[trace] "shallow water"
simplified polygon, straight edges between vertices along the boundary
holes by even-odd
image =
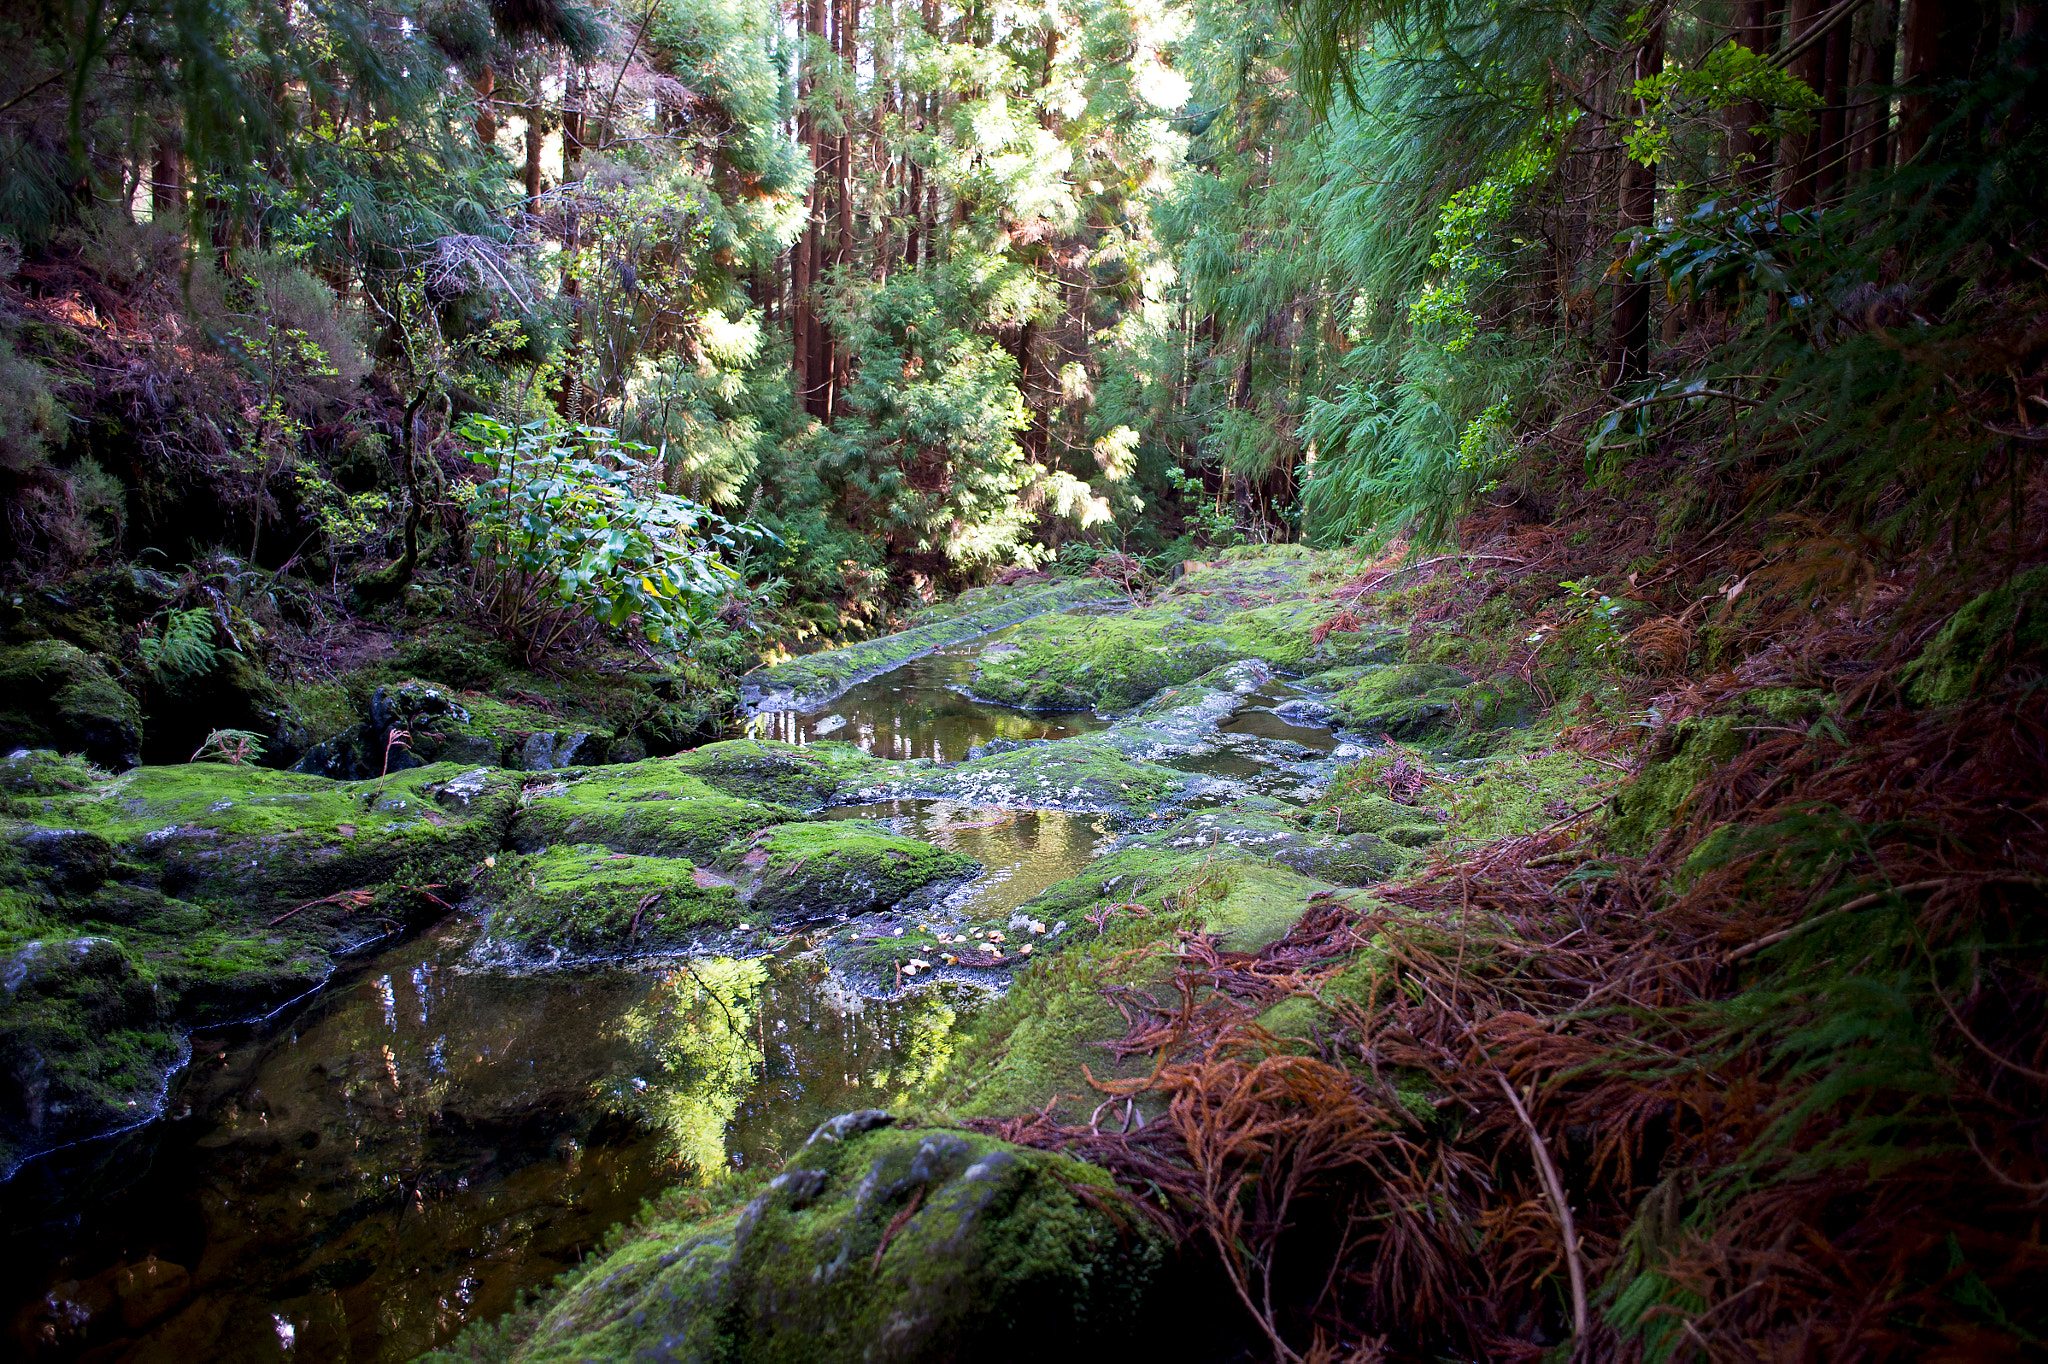
[[[1067,738],[1105,728],[1108,722],[1087,712],[1027,712],[972,700],[963,690],[970,682],[974,656],[1000,638],[1000,632],[965,648],[928,655],[851,689],[829,704],[809,712],[777,711],[765,713],[764,738],[800,744],[822,739],[851,742],[872,755],[893,760],[927,758],[945,762],[964,760],[972,747],[992,739],[1033,740]]]
[[[13,1227],[10,1263],[39,1269],[37,1282],[17,1284],[13,1339],[27,1358],[76,1358],[85,1349],[131,1339],[140,1358],[408,1360],[474,1317],[497,1315],[574,1263],[653,1192],[720,1167],[774,1162],[831,1113],[882,1104],[945,1058],[955,1020],[984,994],[955,981],[881,1000],[838,992],[799,939],[775,957],[514,977],[464,972],[471,925],[460,922],[370,958],[288,1022],[235,1035],[202,1036],[174,1098],[174,1120],[128,1137],[122,1159],[99,1162],[100,1198],[53,1214]],[[144,1266],[154,1256],[159,1280],[194,1284],[173,1310],[130,1327],[122,1320],[119,1265]],[[92,1175],[58,1162],[27,1177],[55,1181]],[[17,1183],[11,1205],[35,1190]]]
[[[827,817],[873,819],[887,823],[895,832],[963,853],[980,863],[984,871],[971,883],[946,898],[937,909],[949,918],[999,918],[1058,882],[1079,873],[1111,831],[1101,817],[1054,810],[1010,810],[984,809],[947,800],[897,800],[832,809]]]
[[[775,954],[508,977],[465,969],[475,923],[460,916],[352,964],[316,999],[262,1025],[193,1038],[193,1064],[175,1083],[169,1120],[30,1164],[0,1195],[11,1280],[4,1339],[12,1356],[37,1361],[407,1361],[475,1319],[494,1317],[580,1260],[651,1194],[726,1167],[778,1162],[826,1116],[887,1104],[945,1063],[957,1025],[991,997],[987,984],[948,977],[882,998],[862,996],[794,935]],[[1095,715],[1034,715],[975,702],[962,694],[973,650],[926,657],[854,689],[818,712],[774,717],[778,739],[846,738],[883,757],[957,760],[988,739],[1054,739],[1104,728]],[[993,810],[942,800],[904,800],[830,810],[825,818],[870,818],[974,858],[985,870],[920,918],[994,920],[1083,868],[1111,832],[1098,817],[1061,811]],[[1228,723],[1218,750],[1187,762],[1190,770],[1290,781],[1277,763],[1328,751],[1329,735],[1254,709]]]

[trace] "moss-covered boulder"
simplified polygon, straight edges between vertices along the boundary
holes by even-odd
[[[675,772],[689,776],[726,795],[814,810],[831,802],[850,785],[887,766],[850,743],[830,741],[798,746],[776,742],[741,739],[706,745],[669,759]]]
[[[1166,1248],[1144,1217],[1117,1211],[1119,1196],[1108,1174],[1084,1163],[962,1131],[889,1126],[886,1113],[847,1114],[822,1127],[763,1192],[742,1206],[696,1218],[657,1205],[619,1237],[617,1246],[520,1318],[477,1331],[427,1360],[577,1361],[650,1359],[725,1364],[738,1361],[885,1364],[1118,1357],[1135,1344],[1161,1280]]]
[[[744,882],[751,909],[779,923],[802,923],[926,903],[943,890],[971,878],[980,868],[972,859],[919,840],[895,834],[882,824],[865,820],[834,820],[776,825],[726,849],[719,858],[720,869]]]
[[[535,966],[686,950],[711,930],[727,929],[741,920],[742,903],[731,880],[681,858],[618,853],[598,844],[555,847],[539,853],[500,859],[474,898],[489,914],[476,953],[479,960],[499,965]]]
[[[911,762],[887,767],[847,789],[846,798],[869,801],[909,798],[953,799],[981,808],[1038,808],[1093,812],[1117,817],[1145,818],[1184,803],[1200,785],[1199,780],[1175,770],[1125,756],[1116,735],[1106,731],[1066,740],[1025,744],[945,767]]]
[[[0,749],[45,748],[81,754],[103,767],[126,768],[140,761],[144,722],[139,706],[96,659],[74,645],[53,639],[0,649]]]
[[[66,1108],[73,1136],[153,1100],[153,1070],[176,1031],[250,1017],[320,985],[340,955],[436,915],[501,847],[520,793],[516,777],[483,769],[428,768],[357,786],[255,767],[208,763],[135,768],[114,777],[37,753],[0,759],[6,819],[0,822],[0,956],[21,978],[4,1005],[9,1074],[31,1077],[0,1093],[0,1133],[12,1132],[20,1153],[58,1142],[33,1116],[57,1091],[85,1094]],[[35,1090],[34,1075],[92,1078],[55,1089]]]
[[[1461,702],[1473,679],[1457,670],[1440,664],[1399,664],[1371,670],[1336,696],[1331,707],[1344,726],[1374,735],[1384,735],[1398,739],[1416,739],[1443,729],[1461,718]]]
[[[168,1008],[153,980],[119,944],[104,936],[38,937],[14,943],[0,957],[0,1178],[10,1174],[23,1156],[152,1118],[159,1105],[167,1072],[183,1061],[183,1048],[171,1028]]]
[[[312,745],[297,763],[298,770],[341,780],[363,780],[434,763],[483,764],[517,770],[536,771],[602,763],[615,756],[606,720],[574,712],[560,714],[481,693],[461,692],[414,678],[375,686],[360,704],[359,720]]]
[[[601,843],[615,851],[682,857],[709,864],[725,846],[775,824],[793,822],[833,800],[846,787],[890,768],[849,744],[824,742],[803,747],[742,740],[705,747],[670,758],[599,769],[571,771],[527,784],[511,838],[521,852],[566,842]]]
[[[1613,799],[1607,825],[1608,842],[1619,851],[1635,855],[1644,852],[1673,825],[1691,792],[1713,769],[1740,754],[1744,737],[1734,717],[1719,716],[1685,721],[1661,734],[1653,749],[1651,760]]]

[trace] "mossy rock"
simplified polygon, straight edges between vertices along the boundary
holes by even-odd
[[[529,785],[512,829],[512,845],[529,852],[560,843],[596,843],[615,851],[687,858],[708,865],[725,846],[770,825],[799,820],[802,811],[792,806],[739,798],[709,785],[670,760],[650,760],[623,766],[566,774],[558,781]]]
[[[1122,598],[1122,590],[1103,579],[1071,579],[1023,590],[995,587],[968,594],[928,614],[928,620],[913,628],[836,649],[796,658],[755,673],[742,680],[740,696],[756,712],[789,709],[805,710],[819,706],[860,682],[932,652],[1044,614],[1086,603],[1104,604]]]
[[[927,903],[937,892],[971,878],[980,866],[966,856],[890,832],[885,825],[860,819],[776,825],[724,850],[719,859],[719,869],[744,882],[750,907],[779,923],[801,923]]]
[[[1144,1217],[1116,1212],[1119,1196],[1107,1173],[1064,1156],[1021,1148],[970,1132],[886,1126],[887,1114],[861,1112],[826,1123],[757,1198],[722,1213],[693,1217],[656,1205],[620,1235],[616,1248],[577,1273],[522,1320],[478,1329],[428,1361],[493,1359],[528,1363],[657,1358],[682,1363],[937,1364],[941,1361],[1108,1357],[1134,1345],[1161,1280],[1166,1246]]]
[[[60,754],[51,749],[17,749],[0,757],[0,792],[7,797],[47,797],[84,793],[110,775],[77,756]]]
[[[1197,784],[1185,774],[1124,756],[1116,733],[1107,731],[1068,740],[1027,745],[944,767],[900,765],[891,779],[853,788],[853,793],[868,800],[914,797],[954,799],[985,808],[1052,808],[1145,818],[1185,801]]]
[[[608,722],[593,716],[551,712],[478,693],[461,693],[413,677],[375,686],[361,706],[360,720],[310,747],[296,767],[299,771],[340,780],[365,780],[436,763],[479,764],[534,772],[602,763],[612,757]]]
[[[1285,832],[1263,816],[1218,816],[1212,823],[1186,819],[1158,833],[1135,838],[1020,908],[1055,929],[998,1001],[962,1024],[952,1061],[929,1091],[929,1099],[962,1116],[998,1116],[1051,1107],[1065,1121],[1084,1121],[1101,1100],[1093,1082],[1145,1077],[1155,1062],[1147,1053],[1119,1056],[1112,1045],[1129,1031],[1130,1021],[1104,994],[1105,986],[1122,985],[1157,992],[1167,986],[1183,949],[1181,931],[1210,932],[1227,951],[1256,951],[1289,932],[1300,920],[1312,895],[1337,889],[1331,882],[1278,863],[1258,836]]]
[[[0,1150],[0,1177],[10,1174],[23,1156],[151,1118],[159,1105],[167,1072],[184,1059],[156,984],[118,943],[101,936],[35,939],[14,945],[0,960]]]
[[[618,853],[600,845],[583,844],[502,859],[476,898],[491,908],[478,954],[484,960],[510,958],[525,964],[626,957],[683,950],[706,930],[727,928],[742,919],[740,894],[728,879],[681,858]]]
[[[70,643],[46,640],[0,650],[0,749],[47,748],[82,754],[100,766],[116,769],[130,767],[140,761],[144,730],[141,708],[96,659]]]
[[[107,935],[145,965],[183,1021],[238,1018],[313,987],[331,971],[334,955],[437,909],[437,900],[410,888],[461,885],[500,847],[520,792],[515,780],[484,770],[425,768],[381,782],[351,785],[253,767],[202,763],[131,771],[98,781],[86,792],[8,798],[18,822],[0,827],[0,888],[11,885],[0,920],[0,948],[69,931]]]
[[[2048,565],[2027,570],[1996,589],[1976,597],[1960,609],[1907,671],[1909,696],[1923,706],[1955,705],[1977,692],[2014,662],[2039,661],[2048,653]]]
[[[1286,885],[1277,910],[1279,921],[1289,927],[1301,912],[1299,903],[1290,898],[1298,889],[1304,899],[1314,889],[1333,885],[1362,886],[1380,882],[1406,869],[1412,859],[1407,851],[1371,832],[1304,829],[1295,819],[1236,810],[1222,810],[1190,815],[1161,830],[1132,838],[1122,847],[1128,855],[1154,850],[1181,856],[1200,851],[1205,857],[1235,860],[1262,860],[1310,879],[1314,885]],[[1205,915],[1205,926],[1212,931],[1230,928],[1233,915],[1213,910]]]
[[[677,773],[688,775],[727,795],[813,810],[830,803],[845,787],[886,764],[847,742],[828,741],[801,746],[744,739],[706,745],[668,759]]]
[[[1448,728],[1462,718],[1472,679],[1457,670],[1440,664],[1400,664],[1372,670],[1336,696],[1332,707],[1344,726],[1371,734],[1406,740],[1418,739]]]

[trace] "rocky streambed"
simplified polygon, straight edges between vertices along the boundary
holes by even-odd
[[[1086,1338],[1115,1336],[1169,1280],[1158,1241],[1085,1194],[1099,1171],[951,1129],[954,1119],[1095,1106],[1090,1081],[1145,1073],[1102,1047],[1125,1029],[1103,987],[1162,981],[1184,932],[1247,951],[1285,934],[1311,897],[1386,879],[1435,841],[1524,825],[1599,774],[1523,736],[1528,700],[1416,656],[1415,638],[1341,617],[1330,561],[1299,551],[1241,558],[1192,573],[1152,603],[1109,600],[1097,584],[1046,592],[1043,608],[891,637],[772,670],[755,685],[755,734],[659,760],[535,771],[444,761],[361,782],[205,762],[108,774],[43,750],[5,757],[0,1149],[15,1288],[11,1337],[30,1358],[412,1358],[509,1311],[505,1337],[462,1357],[626,1357],[651,1342],[690,1359],[794,1331],[916,1359],[1002,1339],[1003,1323],[1055,1301]],[[1392,738],[1427,747],[1452,808],[1372,792],[1326,801],[1333,778]],[[567,1291],[518,1313],[519,1298],[608,1245]]]

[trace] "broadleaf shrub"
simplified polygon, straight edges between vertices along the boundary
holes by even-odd
[[[515,428],[476,416],[461,431],[472,446],[469,457],[488,471],[468,507],[472,545],[471,602],[485,624],[533,664],[595,631],[631,632],[663,652],[681,652],[696,640],[738,584],[738,575],[722,556],[758,529],[732,525],[694,501],[662,490],[660,465],[652,448],[596,426],[554,428],[540,421]]]

